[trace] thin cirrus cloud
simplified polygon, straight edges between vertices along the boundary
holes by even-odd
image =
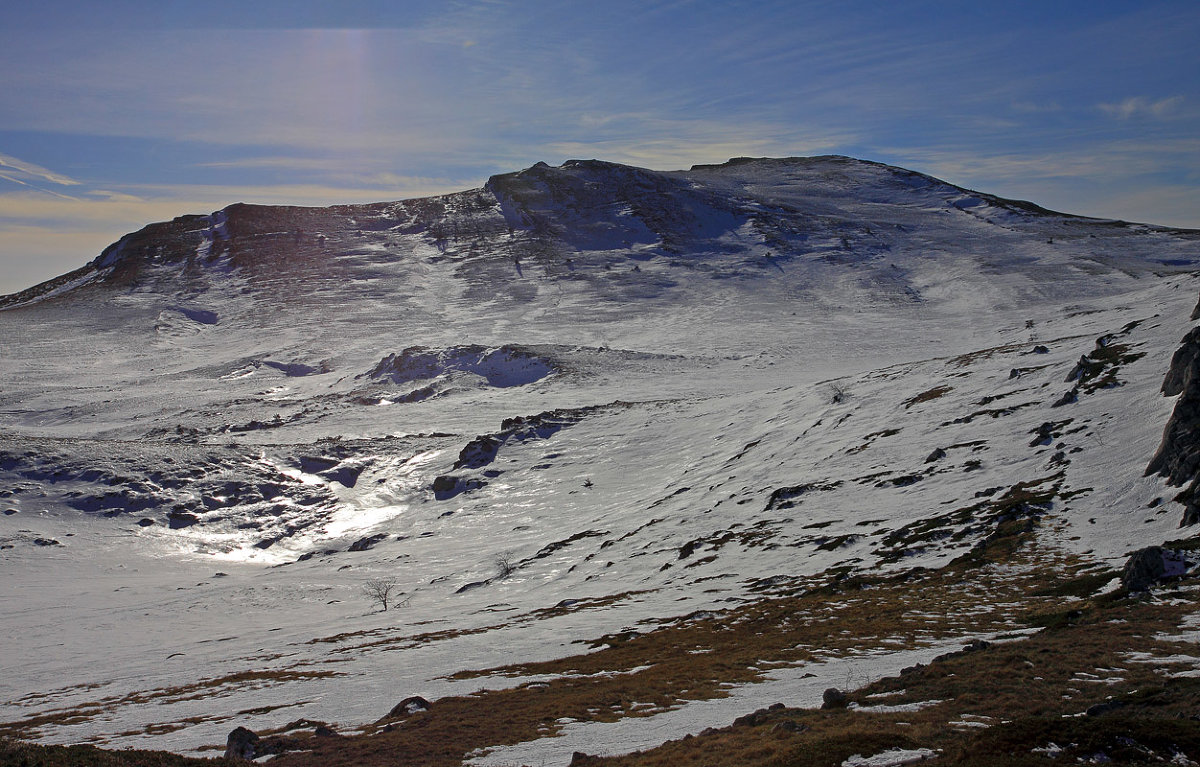
[[[0,250],[5,268],[0,271],[0,295],[11,293],[82,266],[123,235],[141,228],[149,222],[167,220],[186,213],[206,214],[235,202],[324,206],[339,203],[384,201],[444,193],[465,187],[456,182],[394,176],[380,179],[379,186],[334,186],[311,184],[254,185],[144,185],[134,191],[92,189],[73,197],[27,188],[0,193]]]
[[[67,176],[42,167],[33,163],[0,153],[0,177],[19,185],[41,189],[46,184],[57,186],[77,186],[82,183]]]
[[[1097,106],[1100,110],[1113,117],[1123,120],[1127,120],[1137,117],[1148,117],[1158,119],[1168,118],[1177,113],[1184,101],[1183,96],[1175,96],[1158,100],[1154,100],[1140,96],[1134,96],[1115,103],[1102,103]]]
[[[235,201],[308,204],[394,199],[478,187],[490,174],[574,158],[596,158],[667,170],[747,155],[847,154],[906,165],[985,191],[1021,197],[1064,210],[1184,224],[1183,205],[1151,210],[1151,203],[1193,198],[1181,192],[1200,177],[1200,148],[1194,145],[1200,95],[1192,42],[1200,32],[1193,0],[1146,0],[1135,5],[1111,0],[948,5],[931,0],[889,5],[868,0],[763,0],[751,9],[715,0],[615,1],[588,7],[540,0],[519,4],[497,0],[330,3],[268,0],[248,6],[210,0],[200,16],[177,3],[115,0],[100,10],[64,0],[46,0],[36,8],[13,4],[0,10],[0,152],[0,249],[0,279],[15,237],[24,253],[53,241],[79,248],[75,233],[104,231],[105,243],[149,221],[216,209]]]

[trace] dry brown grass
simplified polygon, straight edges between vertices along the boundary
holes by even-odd
[[[1031,534],[1023,527],[999,535],[976,556],[939,571],[917,570],[894,575],[852,576],[798,585],[789,594],[764,598],[715,615],[705,615],[597,639],[598,651],[545,662],[461,672],[455,678],[540,675],[551,679],[436,701],[430,711],[378,723],[362,736],[338,740],[311,739],[311,751],[284,755],[274,762],[279,765],[395,764],[456,765],[473,750],[553,736],[562,727],[558,720],[611,721],[624,716],[642,716],[682,705],[685,701],[723,697],[728,685],[758,682],[770,666],[805,664],[832,655],[921,645],[945,638],[1003,632],[1026,626],[1028,612],[1053,613],[1073,598],[1042,593],[1047,582],[1071,577],[1081,564],[1064,556],[1049,561],[1018,548]],[[815,738],[823,758],[844,758],[868,744],[905,746],[932,737],[933,721],[883,729],[872,714],[789,711],[770,715],[772,726],[787,718],[805,731],[799,733],[785,727],[743,726],[663,746],[647,764],[772,764],[810,750]],[[1038,492],[1016,487],[1006,503],[1028,503]],[[755,737],[742,743],[740,729],[753,729]]]
[[[939,398],[953,390],[953,387],[946,385],[940,385],[920,393],[902,403],[906,410],[916,405]]]
[[[40,730],[45,727],[81,724],[124,706],[152,703],[175,703],[184,701],[207,700],[247,688],[264,687],[304,680],[337,676],[336,672],[322,671],[278,670],[266,671],[249,670],[223,676],[199,680],[189,684],[100,698],[96,700],[35,714],[12,722],[0,723],[0,737],[23,738],[36,737]],[[173,723],[160,723],[148,726],[172,729]]]
[[[836,765],[853,753],[867,755],[892,748],[930,748],[941,752],[937,764],[1054,764],[1046,756],[1032,751],[1054,742],[1070,751],[1059,763],[1091,760],[1099,753],[1116,763],[1162,763],[1181,751],[1191,757],[1200,756],[1200,725],[1192,717],[1200,700],[1200,679],[1164,677],[1162,671],[1172,666],[1129,662],[1131,653],[1148,653],[1162,659],[1195,650],[1190,643],[1155,637],[1175,630],[1183,616],[1195,611],[1200,601],[1194,589],[1174,603],[1118,599],[1088,600],[1071,611],[1073,618],[1029,639],[957,654],[867,685],[850,696],[858,705],[938,702],[916,711],[878,713],[862,710],[823,711],[788,709],[764,712],[753,721],[669,743],[650,751],[606,759],[590,759],[589,763],[606,767],[677,767],[681,765]],[[1086,714],[1090,707],[1108,703],[1112,709]],[[983,723],[989,726],[977,729],[959,722]]]
[[[1130,662],[1133,651],[1165,659],[1192,650],[1166,636],[1200,606],[1200,583],[1174,594],[1171,601],[1137,600],[1120,595],[1094,596],[1113,573],[1040,544],[1035,534],[1049,501],[1059,497],[1060,474],[1017,485],[970,510],[988,530],[976,548],[939,570],[916,569],[897,573],[841,573],[803,580],[729,609],[652,622],[594,640],[594,651],[550,661],[459,672],[455,679],[538,676],[539,681],[436,700],[430,711],[380,720],[358,736],[329,738],[290,732],[299,749],[272,760],[277,767],[414,764],[450,767],[477,750],[555,736],[566,720],[601,722],[653,714],[691,701],[724,697],[730,685],[759,682],[770,667],[793,666],[870,651],[922,646],[941,640],[1007,633],[1037,625],[1046,629],[1032,637],[947,657],[849,693],[856,706],[940,701],[905,713],[779,709],[641,753],[590,762],[631,767],[694,765],[838,765],[852,754],[915,747],[939,749],[942,764],[1045,764],[1046,757],[1030,752],[1054,739],[1119,755],[1133,743],[1170,758],[1173,746],[1200,757],[1200,726],[1182,721],[1200,706],[1200,679],[1165,679],[1162,666]],[[280,672],[250,672],[98,702],[90,709],[57,712],[61,720],[99,715],[102,704],[220,694],[234,685],[284,682]],[[341,650],[390,649],[406,646],[417,637],[350,634],[330,638]],[[1078,716],[1112,697],[1126,705],[1095,716]],[[964,715],[988,728],[961,726]],[[40,722],[20,722],[26,731]]]

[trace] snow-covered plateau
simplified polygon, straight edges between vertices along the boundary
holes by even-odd
[[[669,173],[585,160],[494,176],[484,188],[434,198],[317,209],[242,205],[149,226],[122,239],[85,267],[0,302],[0,731],[32,741],[219,755],[235,726],[267,733],[318,721],[343,734],[367,732],[402,699],[459,700],[486,690],[527,694],[602,673],[610,685],[651,675],[654,656],[602,671],[541,667],[695,621],[736,621],[757,604],[831,579],[939,572],[986,549],[1011,522],[1022,522],[1022,561],[985,561],[990,584],[1036,560],[1057,573],[1118,572],[1133,551],[1190,534],[1187,445],[1164,446],[1173,472],[1147,472],[1181,395],[1160,390],[1193,320],[1200,284],[1200,232],[1066,215],[968,190],[908,170],[841,157],[736,160]],[[547,719],[537,737],[483,740],[455,758],[482,764],[567,764],[575,752],[612,756],[720,727],[769,702],[819,708],[825,688],[856,688],[981,638],[1003,645],[1022,643],[1031,629],[1012,616],[976,626],[932,597],[907,604],[931,629],[809,645],[805,659],[778,654],[702,688],[677,685],[669,700],[600,701]],[[369,580],[395,582],[389,610],[363,593]],[[1006,597],[983,588],[971,604],[993,612]],[[909,762],[937,752],[896,743]],[[895,763],[858,750],[853,764]]]

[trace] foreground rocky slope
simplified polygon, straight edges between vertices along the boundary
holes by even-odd
[[[322,209],[243,207],[146,227],[64,278],[1,300],[0,331],[8,339],[0,389],[4,620],[16,669],[3,680],[5,732],[27,738],[190,751],[215,747],[239,724],[288,741],[285,761],[538,763],[641,749],[717,727],[771,703],[817,706],[826,687],[857,687],[977,640],[1019,643],[1060,612],[1133,621],[1185,620],[1189,606],[1151,618],[1119,593],[1118,572],[1132,551],[1183,536],[1196,515],[1180,485],[1194,481],[1189,330],[1197,297],[1198,233],[1061,215],[873,163],[833,157],[738,161],[668,174],[585,160],[494,177],[484,189],[433,199]],[[1138,644],[1113,631],[1107,653],[1141,653],[1175,675],[1194,668],[1169,641]],[[875,738],[911,748],[958,748],[943,708],[922,716],[921,736]],[[1101,699],[1065,689],[1093,663],[1054,681],[1062,714],[1078,714]],[[779,740],[826,732],[803,717],[768,714]],[[381,612],[361,591],[367,580],[394,581],[400,607]],[[433,703],[429,711],[379,718],[413,695]],[[1122,696],[1145,688],[1147,676],[1127,672]],[[317,724],[362,739],[309,738]],[[972,702],[981,725],[1008,715]]]

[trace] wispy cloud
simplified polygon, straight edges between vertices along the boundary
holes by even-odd
[[[1137,117],[1148,117],[1158,119],[1165,119],[1176,113],[1184,101],[1183,96],[1176,96],[1158,100],[1154,100],[1141,96],[1134,96],[1115,103],[1102,103],[1098,105],[1099,109],[1109,115],[1120,120],[1127,120]]]
[[[1068,149],[1057,147],[1050,151],[1022,152],[1004,149],[982,153],[977,147],[958,146],[932,149],[896,148],[880,150],[887,160],[937,176],[958,185],[1013,198],[1028,199],[1049,208],[1078,214],[1195,228],[1200,227],[1200,187],[1162,181],[1169,174],[1200,175],[1200,138],[1194,139],[1129,139],[1081,144]],[[1148,186],[1145,178],[1158,179]]]
[[[69,199],[70,197],[52,189],[46,189],[44,185],[49,184],[57,186],[78,186],[81,182],[61,174],[32,163],[24,161],[12,156],[0,153],[0,177],[10,182],[54,196]]]
[[[106,222],[120,229],[118,235],[153,221],[169,219],[185,213],[207,213],[236,202],[324,206],[334,204],[385,201],[428,196],[462,190],[472,185],[450,183],[425,185],[417,183],[410,185],[363,187],[336,187],[311,184],[253,185],[230,186],[216,185],[141,185],[124,190],[98,190],[80,197],[52,197],[26,192],[0,193],[0,221],[54,223],[67,229],[88,227]]]
[[[330,204],[384,201],[432,195],[469,188],[475,184],[441,183],[395,177],[404,184],[363,187],[338,187],[313,184],[224,186],[218,185],[142,185],[125,189],[92,190],[75,197],[47,195],[31,189],[0,193],[0,253],[5,267],[0,270],[0,294],[12,293],[81,266],[123,235],[154,221],[168,220],[186,213],[206,214],[235,202],[324,206]]]

